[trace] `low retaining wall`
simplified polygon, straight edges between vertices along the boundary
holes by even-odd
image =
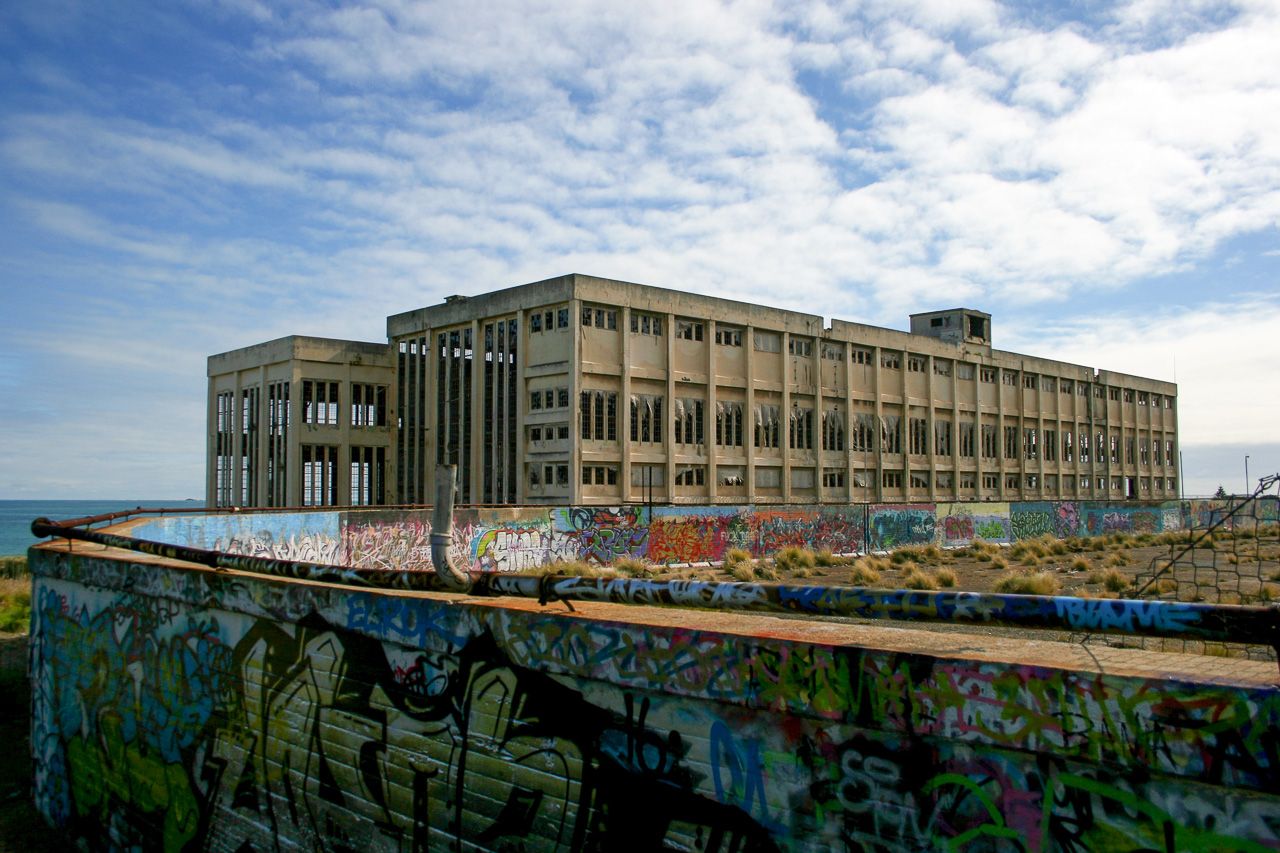
[[[170,565],[48,545],[30,551],[34,583],[32,650],[37,805],[46,816],[96,847],[225,851],[271,850],[400,851],[447,849],[697,850],[1280,850],[1280,697],[1273,664],[1099,649],[1105,673],[1076,646],[595,603],[562,606],[437,594],[375,592]]]
[[[906,504],[611,507],[518,507],[457,510],[453,521],[456,564],[477,571],[519,572],[564,559],[606,563],[629,556],[661,563],[719,561],[730,548],[741,548],[756,556],[769,556],[788,545],[848,554],[884,550],[907,544],[965,545],[978,538],[1002,544],[1047,535],[1060,537],[1159,532],[1206,527],[1222,519],[1232,507],[1226,500],[1153,503],[1051,502]],[[426,510],[350,510],[286,513],[252,513],[158,518],[134,523],[130,536],[250,555],[382,569],[430,568],[430,512]],[[1269,497],[1247,507],[1248,519],[1276,522],[1277,500]]]

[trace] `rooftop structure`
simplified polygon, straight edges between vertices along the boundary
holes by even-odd
[[[964,308],[913,314],[909,333],[747,303],[576,274],[478,295],[447,297],[444,303],[388,317],[388,345],[292,337],[210,358],[209,503],[216,504],[303,505],[430,502],[437,463],[457,464],[462,504],[770,503],[1167,498],[1177,496],[1177,421],[1175,384],[993,349],[990,314]]]

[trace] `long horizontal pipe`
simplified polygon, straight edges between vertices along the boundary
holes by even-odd
[[[532,597],[542,601],[589,601],[879,619],[935,621],[1070,631],[1185,638],[1272,646],[1280,656],[1280,606],[1245,606],[1151,600],[1126,600],[946,591],[891,590],[862,587],[819,586],[680,580],[659,581],[630,578],[585,578],[572,576],[472,573],[471,595]],[[441,579],[435,572],[370,569],[237,555],[77,528],[69,528],[43,518],[31,523],[36,537],[56,536],[224,569],[367,588],[456,591],[456,581]]]

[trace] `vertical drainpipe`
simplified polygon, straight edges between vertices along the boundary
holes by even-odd
[[[452,544],[452,517],[457,490],[456,481],[457,465],[437,465],[435,479],[436,485],[432,519],[432,531],[430,535],[431,561],[437,575],[450,589],[460,592],[469,592],[473,581],[467,572],[451,563],[449,550]]]

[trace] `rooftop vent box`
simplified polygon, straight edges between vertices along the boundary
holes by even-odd
[[[962,308],[951,309],[910,315],[910,330],[912,334],[930,337],[952,343],[967,343],[985,345],[991,345],[991,315],[977,310]]]

